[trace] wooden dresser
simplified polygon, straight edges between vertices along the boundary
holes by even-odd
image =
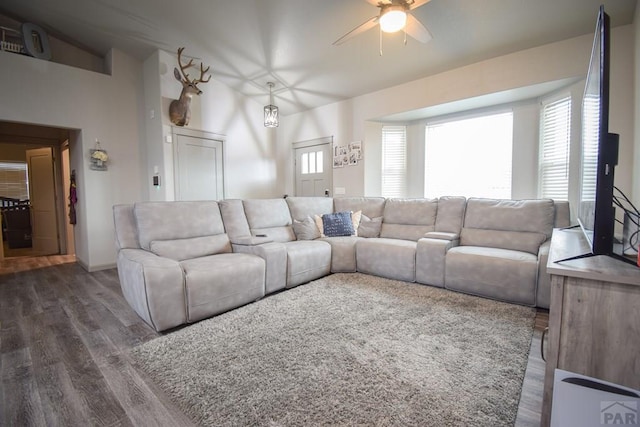
[[[640,390],[640,268],[608,256],[598,256],[561,262],[556,261],[589,252],[588,243],[580,229],[566,230],[554,230],[551,245],[547,270],[551,275],[551,295],[548,340],[545,345],[546,365],[541,426],[549,426],[552,406],[554,371],[558,368],[608,381]]]

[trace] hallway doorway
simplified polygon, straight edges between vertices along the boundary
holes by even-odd
[[[47,255],[74,255],[75,251],[73,228],[68,222],[68,189],[70,172],[70,136],[74,130],[44,126],[0,121],[0,167],[0,189],[2,228],[0,251],[0,259],[39,257]],[[13,213],[11,205],[20,205],[21,213]]]

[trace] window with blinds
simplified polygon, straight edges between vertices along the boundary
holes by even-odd
[[[382,131],[382,181],[381,192],[383,197],[405,197],[407,188],[406,155],[406,126],[383,126]]]
[[[455,196],[501,198],[511,198],[513,121],[513,113],[510,111],[428,124],[426,128],[425,147],[425,197],[432,198],[443,196]]]
[[[549,103],[544,103],[541,110],[540,135],[539,172],[540,197],[558,200],[567,200],[569,188],[569,164],[571,121],[571,97],[567,96]]]
[[[28,181],[27,174],[27,164],[23,162],[0,162],[0,196],[14,199],[23,200],[29,199]]]

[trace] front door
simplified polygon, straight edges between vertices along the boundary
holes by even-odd
[[[323,144],[300,147],[295,148],[296,168],[296,196],[331,196],[331,191],[332,167],[331,146],[328,142]]]
[[[59,253],[56,201],[53,155],[51,146],[37,149],[26,150],[28,181],[31,209],[32,247],[35,255],[49,255]]]

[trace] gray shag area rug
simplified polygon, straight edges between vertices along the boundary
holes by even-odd
[[[461,294],[436,288],[354,273],[332,275],[278,294],[150,341],[132,350],[137,366],[147,373],[187,415],[200,425],[231,426],[403,425],[426,426],[501,426],[514,424],[533,330],[535,311],[529,308]]]

